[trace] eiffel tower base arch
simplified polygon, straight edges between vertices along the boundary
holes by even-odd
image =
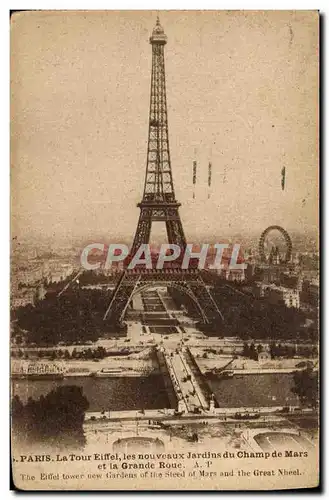
[[[126,270],[122,272],[112,296],[109,306],[104,316],[104,320],[108,321],[119,328],[124,328],[124,318],[129,305],[134,295],[148,288],[160,286],[174,289],[190,298],[199,314],[201,324],[206,325],[211,329],[211,325],[220,323],[223,319],[222,315],[203,280],[201,273],[198,269],[190,269],[184,270],[180,269],[142,270]]]

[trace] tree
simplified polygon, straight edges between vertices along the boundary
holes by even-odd
[[[15,395],[13,398],[11,408],[12,417],[15,418],[21,414],[24,407],[24,406],[20,399],[18,395]]]
[[[242,355],[245,357],[249,358],[250,356],[250,348],[248,344],[246,343],[248,342],[244,342],[243,347]]]
[[[255,345],[253,342],[250,346],[250,358],[254,360],[257,360],[258,359],[258,355],[256,350]]]
[[[82,392],[82,388],[74,385],[58,387],[36,401],[29,397],[27,404],[23,405],[17,396],[13,398],[12,407],[12,415],[13,433],[16,439],[26,441],[26,443],[34,442],[47,443],[56,448],[70,447],[75,448],[83,447],[85,443],[83,428],[85,413],[89,406],[89,404]]]
[[[272,359],[274,359],[277,355],[277,346],[275,342],[271,342],[270,347],[270,354]]]
[[[317,405],[318,397],[318,372],[311,367],[309,365],[305,370],[294,372],[293,378],[294,382],[294,386],[291,390],[299,397],[300,401],[303,406],[312,406],[314,409]]]

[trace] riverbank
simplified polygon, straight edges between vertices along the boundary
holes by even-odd
[[[233,372],[234,374],[241,374],[245,375],[249,374],[292,373],[296,371],[304,369],[309,364],[315,366],[318,360],[314,358],[282,358],[270,360],[257,361],[241,357],[235,359],[231,356],[212,355],[207,358],[202,357],[196,348],[191,348],[191,351],[194,356],[194,358],[199,367],[201,372],[204,374],[209,371],[214,370],[226,369]]]
[[[109,377],[113,376],[134,377],[147,376],[153,374],[159,374],[159,367],[155,360],[151,357],[147,359],[132,359],[128,357],[115,357],[111,356],[100,360],[50,360],[46,359],[42,360],[13,360],[11,367],[12,378],[33,378],[49,376],[60,377],[92,376]]]

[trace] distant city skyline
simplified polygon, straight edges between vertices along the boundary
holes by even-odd
[[[194,12],[160,11],[160,19],[169,40],[165,50],[171,159],[177,200],[182,203],[180,212],[187,240],[216,242],[234,235],[259,235],[268,225],[279,224],[290,232],[315,234],[318,227],[318,115],[317,14],[312,22],[301,12]],[[96,240],[103,238],[130,243],[133,238],[139,214],[136,204],[142,199],[146,161],[151,59],[151,48],[147,41],[155,24],[156,12],[44,12],[15,17],[12,26],[12,113],[11,118],[12,234],[19,238],[43,236],[54,241]],[[192,163],[197,160],[196,198],[193,200]],[[207,184],[208,161],[213,165],[212,185],[209,192]],[[281,170],[286,167],[286,189],[281,188]],[[154,241],[160,241],[164,231],[154,231]]]

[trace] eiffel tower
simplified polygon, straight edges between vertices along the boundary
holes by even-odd
[[[143,199],[137,206],[140,208],[140,215],[130,255],[135,255],[140,245],[149,243],[152,225],[152,221],[161,221],[165,223],[169,243],[178,245],[184,251],[186,247],[186,240],[179,212],[180,203],[176,199],[174,190],[169,147],[164,50],[167,39],[158,17],[150,39],[150,43],[152,47],[152,67],[147,160]],[[154,286],[166,286],[190,297],[199,312],[202,322],[206,324],[212,324],[223,317],[203,280],[200,270],[195,268],[183,269],[179,268],[147,269],[124,269],[119,279],[104,318],[117,325],[122,325],[125,313],[132,297],[146,288]]]

